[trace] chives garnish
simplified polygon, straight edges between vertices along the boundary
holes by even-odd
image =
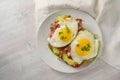
[[[84,46],[80,49],[83,51],[89,51],[90,49],[90,44],[88,44]]]
[[[66,39],[67,39],[67,37],[63,37]]]
[[[66,26],[66,30],[69,34],[70,31],[67,25]]]
[[[81,45],[78,44],[75,46],[79,47]]]
[[[63,34],[63,32],[59,32],[59,36],[61,34]]]
[[[65,39],[64,38],[64,36],[61,36],[61,40]]]
[[[90,47],[90,44],[88,42],[87,46]]]

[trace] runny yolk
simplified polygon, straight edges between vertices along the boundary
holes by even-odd
[[[72,38],[72,33],[71,28],[70,30],[67,26],[59,30],[58,35],[58,39],[62,40],[63,42],[67,42],[71,40]]]
[[[92,46],[89,40],[85,38],[83,38],[76,41],[79,43],[76,44],[75,49],[76,53],[80,56],[85,56],[89,55],[92,48]]]

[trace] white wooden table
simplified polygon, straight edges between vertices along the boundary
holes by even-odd
[[[35,50],[35,38],[36,34],[35,21],[35,4],[34,0],[1,0],[0,3],[0,80],[120,80],[120,71],[110,66],[103,62],[104,61],[99,60],[97,65],[96,65],[92,68],[91,69],[86,71],[73,74],[69,74],[58,72],[52,69],[41,60],[39,54],[41,53],[36,53]]]

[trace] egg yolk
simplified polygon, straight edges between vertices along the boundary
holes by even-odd
[[[90,52],[92,48],[92,46],[89,40],[85,38],[83,38],[76,41],[79,43],[76,44],[75,49],[76,53],[81,56],[85,56],[89,54],[90,54]]]
[[[62,40],[63,42],[67,42],[71,40],[72,36],[72,30],[68,28],[68,26],[65,27],[59,30],[58,35],[58,39]]]

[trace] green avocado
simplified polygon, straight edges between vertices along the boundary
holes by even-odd
[[[95,58],[96,57],[88,59],[89,62],[92,62]]]
[[[59,50],[58,52],[57,48],[53,47],[50,45],[48,45],[50,50],[52,51],[54,55],[59,56]]]
[[[73,65],[79,64],[73,60],[69,58],[68,57],[66,53],[63,53],[62,56],[63,61],[65,61],[68,65],[75,66]]]

